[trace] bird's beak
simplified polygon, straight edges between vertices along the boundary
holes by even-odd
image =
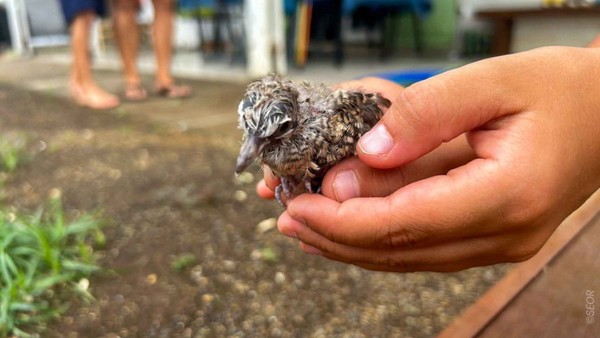
[[[254,161],[262,151],[266,143],[264,139],[252,135],[246,138],[241,148],[240,153],[237,159],[236,170],[235,169],[236,174],[239,174],[245,170],[248,166],[254,162]]]

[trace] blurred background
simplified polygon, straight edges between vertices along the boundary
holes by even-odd
[[[177,1],[172,70],[178,81],[192,88],[191,98],[168,99],[152,93],[143,101],[122,100],[120,107],[102,111],[77,106],[69,97],[69,76],[72,61],[68,30],[58,0],[0,0],[0,259],[0,336],[22,336],[17,329],[47,337],[433,337],[441,334],[447,337],[598,337],[600,323],[584,312],[599,289],[597,250],[600,239],[600,218],[579,237],[572,226],[531,260],[518,264],[503,264],[450,273],[425,272],[401,274],[374,272],[304,254],[296,241],[282,236],[276,229],[276,218],[283,210],[274,202],[256,198],[255,185],[263,175],[257,165],[238,177],[233,174],[241,138],[236,112],[248,82],[272,72],[287,74],[291,79],[333,83],[374,74],[406,85],[480,59],[549,45],[586,46],[600,31],[600,0],[313,0],[181,0]],[[94,78],[107,92],[124,96],[122,67],[110,15],[94,24],[91,41]],[[151,0],[143,0],[136,20],[143,32],[139,62],[143,84],[150,90],[156,68],[151,30],[154,13]],[[44,257],[19,259],[23,253],[39,252],[36,239],[48,232],[74,236],[55,240]],[[5,251],[30,270],[19,274],[7,261]],[[584,225],[598,209],[598,196],[592,211],[573,219]],[[34,231],[15,231],[16,227],[34,219]]]
[[[375,73],[383,73],[405,84],[464,62],[488,56],[521,51],[545,45],[568,45],[583,46],[593,38],[600,28],[594,0],[509,0],[493,2],[482,0],[388,0],[365,1],[361,0],[302,1],[179,0],[177,7],[177,16],[174,40],[176,55],[173,67],[175,74],[194,77],[213,77],[238,80],[261,76],[270,72],[300,74],[304,77],[325,79],[330,82]],[[59,46],[67,46],[69,42],[67,27],[62,17],[58,0],[0,0],[0,50],[11,50],[16,54],[29,56],[43,54],[53,51],[57,59],[70,57],[65,52],[61,55]],[[92,41],[97,68],[119,67],[110,17],[97,22]],[[142,0],[137,23],[146,28],[145,45],[151,46],[150,30],[153,14],[151,0]],[[141,69],[152,70],[153,57],[140,57]],[[400,70],[413,70],[405,74],[394,74]]]

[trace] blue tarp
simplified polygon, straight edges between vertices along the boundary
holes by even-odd
[[[412,84],[426,79],[441,73],[445,71],[445,69],[433,68],[427,69],[419,69],[403,70],[393,71],[382,73],[370,74],[370,76],[378,77],[392,81],[404,86],[408,86]]]

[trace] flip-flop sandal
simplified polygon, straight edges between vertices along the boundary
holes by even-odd
[[[146,99],[148,95],[148,94],[145,88],[139,83],[128,83],[125,87],[124,96],[127,100],[132,101],[142,101]]]
[[[186,85],[180,85],[172,84],[172,85],[161,87],[156,87],[156,95],[167,98],[176,98],[174,99],[182,98],[186,98],[190,96],[191,92],[191,88]]]

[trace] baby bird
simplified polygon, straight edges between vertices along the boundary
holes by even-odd
[[[275,194],[278,201],[283,207],[291,198],[305,192],[314,193],[320,192],[321,181],[327,170],[342,160],[356,155],[356,144],[360,137],[372,128],[384,114],[384,110],[390,107],[391,102],[377,93],[365,93],[340,89],[334,90],[324,85],[314,86],[306,82],[297,85],[277,75],[271,75],[250,84],[245,95],[238,108],[239,120],[239,128],[244,131],[243,141],[235,170],[237,175],[242,172],[257,158],[260,165],[267,165],[275,175],[281,178],[281,183],[276,189]]]

